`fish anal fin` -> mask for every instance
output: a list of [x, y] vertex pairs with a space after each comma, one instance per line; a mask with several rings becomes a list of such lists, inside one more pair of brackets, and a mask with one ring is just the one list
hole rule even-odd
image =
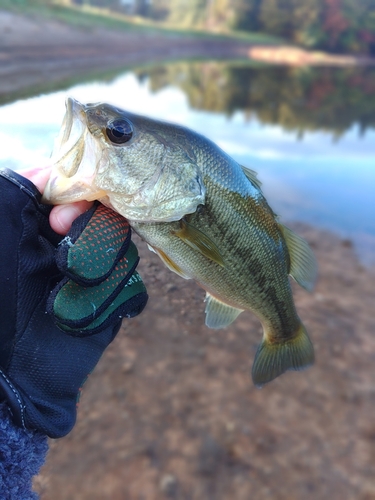
[[290, 258], [290, 267], [289, 274], [299, 285], [309, 291], [313, 289], [316, 280], [317, 272], [317, 263], [313, 253], [308, 244], [304, 239], [282, 224], [278, 224], [284, 237], [288, 250]]
[[215, 262], [224, 268], [224, 262], [219, 250], [215, 243], [201, 231], [185, 220], [181, 218], [180, 225], [181, 229], [173, 233], [192, 248], [202, 254], [207, 258]]
[[308, 367], [314, 363], [314, 351], [313, 346], [305, 328], [301, 322], [300, 325], [294, 337], [283, 342], [273, 342], [265, 335], [262, 342], [259, 346], [256, 354], [252, 370], [252, 378], [255, 385], [260, 387], [274, 379], [288, 370], [301, 370]]
[[262, 184], [260, 180], [259, 180], [257, 176], [257, 172], [249, 168], [242, 165], [240, 165], [241, 168], [246, 177], [260, 190], [261, 190], [261, 186]]
[[[191, 277], [186, 274], [165, 252], [157, 248], [153, 247], [151, 247], [153, 251], [157, 254], [166, 266], [168, 268], [172, 271], [180, 276], [185, 279], [191, 279]], [[150, 249], [150, 244], [149, 247]]]
[[206, 325], [210, 328], [217, 329], [224, 328], [230, 325], [238, 316], [243, 310], [235, 308], [224, 303], [215, 298], [207, 292], [206, 299], [205, 298], [206, 306], [205, 310], [206, 316]]

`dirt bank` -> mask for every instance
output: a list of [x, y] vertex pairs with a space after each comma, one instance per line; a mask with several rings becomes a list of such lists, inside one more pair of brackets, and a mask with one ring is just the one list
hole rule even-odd
[[36, 483], [43, 500], [93, 500], [107, 498], [114, 500], [228, 500], [302, 500], [375, 500], [375, 388], [374, 384], [375, 344], [375, 319], [374, 315], [375, 275], [360, 266], [349, 243], [341, 241], [333, 235], [300, 225], [294, 228], [311, 243], [319, 261], [320, 275], [316, 290], [310, 294], [296, 287], [296, 302], [299, 312], [311, 334], [316, 350], [316, 365], [303, 372], [286, 374], [259, 391], [251, 385], [249, 371], [261, 333], [260, 325], [253, 315], [244, 312], [229, 329], [218, 331], [208, 330], [204, 325], [204, 294], [199, 287], [166, 270], [156, 256], [140, 242], [141, 263], [139, 268], [148, 287], [150, 298], [146, 311], [139, 317], [125, 322], [122, 330], [84, 387], [77, 426], [67, 438], [52, 442], [47, 464]]
[[151, 33], [141, 35], [133, 33], [110, 31], [100, 28], [81, 30], [57, 21], [23, 16], [0, 10], [0, 103], [28, 93], [34, 88], [44, 90], [73, 79], [77, 80], [91, 74], [164, 60], [205, 57], [221, 58], [246, 57], [250, 46], [246, 43], [197, 39], [173, 35], [165, 36]]
[[40, 91], [45, 91], [87, 78], [94, 74], [103, 74], [109, 71], [158, 61], [203, 58], [227, 59], [244, 58], [275, 64], [304, 65], [308, 64], [321, 65], [370, 64], [374, 62], [370, 59], [349, 57], [331, 56], [321, 53], [308, 52], [294, 47], [282, 46], [255, 46], [244, 42], [218, 39], [214, 40], [150, 33], [140, 34], [112, 31], [100, 28], [78, 29], [62, 22], [0, 11], [0, 104]]

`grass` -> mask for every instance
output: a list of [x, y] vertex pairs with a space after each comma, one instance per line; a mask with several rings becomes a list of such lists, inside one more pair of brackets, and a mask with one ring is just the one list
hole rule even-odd
[[[3, 9], [14, 12], [46, 19], [55, 19], [84, 30], [91, 30], [98, 27], [110, 30], [116, 30], [141, 34], [152, 34], [167, 37], [172, 36], [198, 38], [205, 40], [215, 40], [242, 41], [257, 44], [280, 44], [281, 40], [257, 33], [251, 34], [247, 33], [225, 34], [210, 33], [202, 30], [195, 30], [179, 29], [163, 25], [140, 18], [116, 14], [107, 10], [90, 7], [65, 7], [59, 1], [38, 0], [0, 0], [0, 10]], [[0, 106], [16, 99], [29, 97], [44, 92], [50, 92], [63, 89], [85, 81], [100, 80], [113, 77], [125, 71], [141, 67], [152, 67], [154, 63], [150, 62], [141, 64], [133, 64], [116, 68], [110, 71], [100, 71], [96, 70], [64, 79], [57, 82], [44, 82], [0, 97]], [[158, 65], [170, 62], [167, 58], [158, 61]], [[204, 56], [194, 60], [208, 60]], [[241, 62], [249, 63], [248, 58]], [[251, 64], [261, 64], [253, 62]]]
[[278, 45], [286, 42], [281, 39], [273, 36], [261, 33], [236, 32], [224, 33], [214, 33], [199, 29], [184, 29], [158, 23], [139, 17], [128, 16], [121, 14], [112, 12], [108, 9], [98, 8], [86, 5], [82, 6], [64, 6], [59, 1], [51, 2], [44, 0], [0, 0], [0, 9], [10, 10], [18, 13], [37, 15], [47, 18], [57, 19], [71, 25], [86, 29], [91, 29], [97, 27], [113, 30], [126, 31], [134, 31], [140, 33], [150, 33], [162, 35], [184, 36], [208, 39], [224, 39], [232, 41], [241, 41], [249, 43], [259, 44]]

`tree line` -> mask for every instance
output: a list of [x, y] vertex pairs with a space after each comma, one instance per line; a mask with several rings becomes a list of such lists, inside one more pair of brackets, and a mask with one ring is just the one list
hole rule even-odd
[[369, 128], [375, 128], [375, 68], [314, 68], [310, 67], [298, 68], [281, 66], [265, 67], [255, 67], [219, 62], [197, 63], [178, 63], [156, 67], [146, 72], [139, 71], [138, 78], [147, 78], [152, 91], [157, 91], [168, 85], [178, 85], [187, 96], [191, 107], [197, 109], [224, 113], [230, 116], [237, 111], [243, 111], [246, 117], [256, 116], [259, 121], [266, 124], [277, 124], [301, 136], [306, 131], [324, 130], [337, 137], [356, 125], [362, 134]]
[[83, 3], [101, 6], [166, 23], [185, 28], [198, 28], [221, 31], [246, 31], [267, 33], [310, 48], [325, 50], [337, 53], [360, 53], [375, 56], [375, 0], [71, 0], [77, 3]]

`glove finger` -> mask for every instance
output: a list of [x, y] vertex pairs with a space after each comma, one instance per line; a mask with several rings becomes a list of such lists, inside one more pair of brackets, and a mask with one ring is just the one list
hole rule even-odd
[[80, 216], [73, 222], [72, 227], [67, 236], [61, 242], [56, 253], [56, 261], [60, 271], [77, 283], [83, 286], [94, 286], [104, 281], [112, 272], [114, 268], [125, 254], [130, 244], [131, 230], [127, 221], [120, 215], [101, 204], [95, 204], [92, 208]]
[[111, 324], [124, 318], [130, 318], [136, 316], [141, 313], [146, 305], [148, 298], [147, 292], [142, 280], [136, 271], [129, 281], [109, 306], [104, 311], [101, 315], [97, 316], [95, 320], [88, 324], [79, 328], [69, 326], [65, 323], [60, 323], [56, 316], [56, 323], [58, 327], [71, 335], [80, 337], [92, 335], [101, 331]]
[[[138, 253], [136, 246], [131, 242], [127, 253], [116, 265], [113, 271], [105, 281], [95, 286], [85, 287], [66, 277], [53, 289], [47, 302], [47, 312], [51, 313], [59, 324], [65, 325], [73, 329], [80, 329], [86, 327], [100, 316], [101, 316], [106, 309], [110, 307], [117, 297], [124, 289], [125, 285], [131, 280], [139, 260]], [[126, 289], [131, 294], [131, 288]]]

